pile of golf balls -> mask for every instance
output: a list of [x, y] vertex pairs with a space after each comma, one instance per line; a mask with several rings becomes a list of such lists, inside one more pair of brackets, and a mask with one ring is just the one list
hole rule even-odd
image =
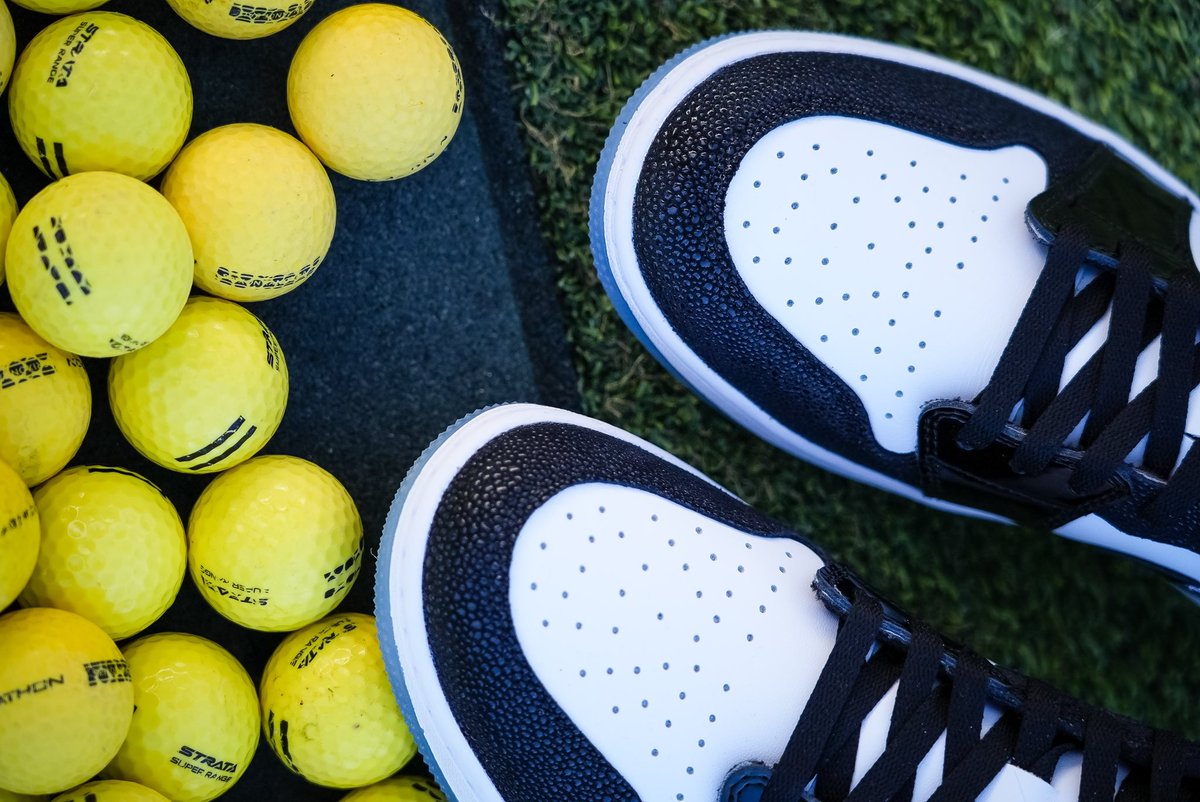
[[[316, 0], [248, 4], [227, 0], [167, 0], [190, 36], [245, 40], [273, 35], [304, 19], [286, 79], [274, 87], [299, 136], [252, 121], [257, 109], [244, 108], [244, 119], [204, 131], [193, 129], [194, 83], [173, 43], [137, 16], [99, 8], [106, 0], [10, 0], [26, 10], [15, 14], [0, 0], [0, 79], [16, 148], [1, 159], [27, 159], [42, 177], [40, 188], [0, 178], [0, 281], [16, 312], [0, 311], [0, 798], [65, 802], [203, 802], [222, 796], [245, 775], [263, 738], [284, 767], [315, 784], [351, 791], [345, 800], [445, 801], [428, 776], [399, 774], [417, 751], [384, 673], [373, 616], [340, 608], [364, 567], [363, 521], [347, 487], [309, 455], [270, 454], [269, 445], [289, 407], [306, 401], [292, 392], [285, 343], [246, 306], [294, 292], [320, 292], [335, 235], [337, 203], [328, 169], [365, 182], [400, 179], [426, 167], [444, 151], [457, 130], [464, 103], [462, 72], [452, 47], [429, 21], [397, 5], [365, 2], [322, 15]], [[111, 415], [130, 449], [100, 454], [87, 438], [96, 414]], [[205, 486], [189, 515], [160, 489], [171, 471]], [[205, 600], [204, 620], [170, 613], [181, 591]], [[220, 615], [255, 634], [226, 644], [211, 639]], [[260, 661], [273, 652], [262, 677], [252, 676], [236, 656]]]

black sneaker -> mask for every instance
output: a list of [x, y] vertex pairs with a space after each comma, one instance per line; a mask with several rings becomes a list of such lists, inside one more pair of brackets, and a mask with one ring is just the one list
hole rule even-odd
[[1052, 802], [1104, 800], [1196, 799], [1199, 747], [1066, 697], [1048, 686], [992, 664], [893, 609], [803, 538], [757, 512], [672, 456], [618, 429], [576, 414], [527, 404], [485, 410], [461, 421], [430, 446], [404, 481], [387, 521], [378, 562], [377, 613], [385, 663], [408, 723], [443, 790], [459, 802], [592, 802], [641, 799], [650, 802], [779, 802], [898, 799]]
[[1124, 140], [1031, 92], [937, 57], [876, 42], [812, 33], [772, 32], [731, 36], [696, 46], [662, 67], [639, 89], [619, 117], [600, 160], [591, 203], [591, 239], [601, 279], [623, 319], [662, 363], [714, 406], [771, 443], [827, 469], [945, 510], [1042, 527], [1157, 564], [1194, 595], [1200, 582], [1200, 452], [1190, 448], [1200, 431], [1196, 331], [1200, 316], [1200, 282], [1195, 265], [1200, 233], [1197, 195]]

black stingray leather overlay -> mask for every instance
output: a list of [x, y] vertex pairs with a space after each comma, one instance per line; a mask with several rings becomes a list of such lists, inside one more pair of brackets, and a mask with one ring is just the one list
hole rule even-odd
[[579, 483], [601, 482], [644, 489], [742, 531], [768, 537], [801, 538], [711, 484], [636, 445], [587, 428], [567, 424], [543, 423], [519, 427], [500, 435], [476, 451], [443, 493], [428, 539], [423, 582], [424, 610], [429, 645], [441, 684], [457, 723], [505, 800], [636, 800], [636, 794], [548, 695], [524, 657], [511, 620], [508, 589], [513, 546], [527, 518], [556, 493]]
[[912, 485], [920, 483], [914, 455], [889, 453], [876, 444], [864, 408], [855, 393], [758, 304], [733, 265], [724, 237], [725, 193], [745, 154], [762, 137], [779, 126], [804, 117], [833, 115], [877, 121], [962, 146], [987, 149], [1021, 144], [1043, 156], [1052, 182], [1073, 171], [1092, 149], [1093, 141], [1056, 119], [965, 80], [888, 61], [847, 54], [793, 52], [757, 56], [727, 66], [700, 84], [673, 110], [657, 134], [641, 168], [633, 209], [634, 241], [639, 267], [658, 307], [685, 343], [711, 368], [772, 417], [811, 442]]
[[1119, 257], [1122, 243], [1137, 242], [1154, 255], [1156, 274], [1167, 280], [1196, 270], [1190, 247], [1189, 227], [1192, 214], [1191, 204], [1184, 198], [1173, 195], [1104, 144], [1098, 143], [1089, 158], [1074, 171], [1051, 184], [1043, 193], [1031, 200], [1028, 210], [1029, 222], [1035, 233], [1049, 244], [1064, 225], [1074, 222], [1085, 225], [1094, 244], [1093, 256], [1099, 264], [1113, 265]]
[[1024, 524], [1053, 529], [1086, 514], [1100, 510], [1129, 495], [1130, 489], [1126, 481], [1118, 481], [1099, 493], [1080, 495], [1071, 490], [1069, 483], [1078, 458], [1064, 450], [1045, 471], [1034, 476], [1016, 473], [1009, 464], [1021, 440], [1018, 429], [982, 449], [966, 450], [957, 445], [958, 435], [971, 414], [966, 405], [954, 403], [928, 405], [920, 417], [919, 455], [923, 490], [928, 496], [991, 512]]

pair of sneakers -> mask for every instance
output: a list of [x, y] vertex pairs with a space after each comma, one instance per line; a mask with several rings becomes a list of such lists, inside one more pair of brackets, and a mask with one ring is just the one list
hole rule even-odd
[[[1042, 97], [941, 59], [888, 45], [826, 35], [776, 32], [725, 37], [687, 50], [652, 75], [623, 110], [602, 155], [592, 197], [591, 232], [599, 274], [621, 316], [661, 362], [705, 399], [753, 432], [805, 460], [940, 509], [1039, 526], [1154, 563], [1189, 594], [1200, 585], [1200, 453], [1190, 447], [1200, 427], [1196, 333], [1200, 318], [1200, 198], [1126, 142]], [[650, 802], [783, 802], [844, 800], [1167, 800], [1200, 798], [1200, 747], [1091, 706], [982, 658], [894, 608], [802, 536], [757, 512], [673, 456], [614, 427], [563, 410], [508, 404], [465, 417], [431, 445], [404, 481], [386, 525], [376, 584], [384, 657], [410, 727], [444, 790], [459, 802], [646, 800]]]

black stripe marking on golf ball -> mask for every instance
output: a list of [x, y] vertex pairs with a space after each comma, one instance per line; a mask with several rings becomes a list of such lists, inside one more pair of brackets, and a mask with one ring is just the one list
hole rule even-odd
[[280, 748], [283, 757], [291, 768], [298, 774], [303, 775], [295, 763], [290, 753], [290, 749], [288, 736], [289, 726], [289, 722], [284, 719], [279, 720]]
[[40, 137], [36, 137], [36, 143], [38, 155], [42, 165], [47, 174], [54, 178], [58, 178], [65, 177], [69, 172], [62, 143], [58, 142], [52, 142], [55, 159], [59, 171], [57, 175], [54, 168], [51, 164], [47, 154], [45, 141]]
[[[208, 454], [220, 446], [237, 433], [246, 422], [244, 416], [239, 416], [226, 430], [212, 442], [198, 450], [187, 455], [175, 458], [177, 462], [183, 463], [192, 461]], [[212, 465], [228, 456], [239, 448], [256, 430], [256, 426], [251, 425], [248, 431], [228, 449], [216, 457], [202, 464], [189, 466], [189, 470], [198, 470]]]

